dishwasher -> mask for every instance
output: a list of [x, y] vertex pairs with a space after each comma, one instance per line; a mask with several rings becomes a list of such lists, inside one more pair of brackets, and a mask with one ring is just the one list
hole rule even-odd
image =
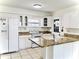
[[36, 42], [38, 43], [39, 43], [41, 35], [42, 34], [36, 33], [32, 33], [32, 35], [30, 39], [33, 39], [31, 40], [35, 41], [35, 42], [33, 42], [32, 41], [31, 47], [34, 48], [39, 47], [39, 45], [35, 43]]

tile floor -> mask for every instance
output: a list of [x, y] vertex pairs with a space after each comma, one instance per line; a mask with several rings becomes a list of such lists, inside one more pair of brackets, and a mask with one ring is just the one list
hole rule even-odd
[[42, 59], [41, 52], [41, 48], [32, 48], [28, 49], [22, 50], [16, 53], [7, 54], [3, 55], [0, 55], [0, 59]]

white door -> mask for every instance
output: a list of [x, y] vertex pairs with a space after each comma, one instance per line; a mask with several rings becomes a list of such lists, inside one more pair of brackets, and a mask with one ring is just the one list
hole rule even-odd
[[9, 18], [9, 52], [16, 51], [18, 51], [18, 24], [19, 20], [17, 16], [13, 16]]
[[9, 52], [8, 51], [8, 18], [4, 17], [0, 17], [0, 54], [3, 53]]

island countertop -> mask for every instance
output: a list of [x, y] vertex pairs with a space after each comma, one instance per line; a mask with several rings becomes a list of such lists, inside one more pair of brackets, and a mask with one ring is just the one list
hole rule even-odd
[[[38, 39], [34, 40], [36, 39], [30, 39], [31, 41], [36, 43], [38, 45], [43, 48], [43, 47], [47, 47], [56, 45], [68, 43], [72, 42], [79, 41], [79, 36], [77, 35], [75, 35], [65, 34], [65, 36], [61, 38], [57, 39], [57, 41], [54, 40], [56, 39], [52, 39], [54, 38], [48, 35], [48, 38], [46, 34], [46, 37], [45, 35], [41, 37], [40, 37], [38, 41], [35, 41]], [[51, 37], [51, 38], [50, 39], [50, 37]]]

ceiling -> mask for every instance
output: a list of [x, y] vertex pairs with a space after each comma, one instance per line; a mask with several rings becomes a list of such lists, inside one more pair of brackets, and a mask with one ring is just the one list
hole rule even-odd
[[[4, 5], [8, 6], [21, 8], [35, 10], [48, 12], [52, 12], [60, 9], [63, 8], [69, 7], [74, 5], [79, 4], [79, 1], [77, 0], [0, 0], [0, 5]], [[43, 7], [39, 9], [32, 8], [34, 7], [32, 5], [34, 4], [37, 3], [42, 4]]]

